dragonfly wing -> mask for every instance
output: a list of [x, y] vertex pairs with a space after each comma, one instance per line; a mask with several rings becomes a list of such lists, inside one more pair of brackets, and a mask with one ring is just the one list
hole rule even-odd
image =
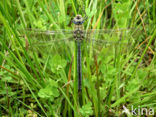
[[72, 36], [73, 35], [73, 31], [71, 30], [59, 30], [51, 31], [45, 30], [47, 31], [35, 29], [28, 29], [26, 30], [20, 30], [19, 32], [19, 36], [22, 37], [26, 37], [29, 41], [34, 42], [45, 41], [49, 41], [53, 40], [58, 41], [62, 41], [62, 39], [68, 38]]
[[126, 32], [132, 32], [130, 33], [135, 32], [141, 30], [140, 28], [121, 28], [119, 29], [89, 29], [86, 31], [85, 32], [87, 33], [91, 33], [95, 34], [96, 33], [100, 34], [107, 33], [119, 33], [123, 32], [121, 33]]
[[135, 39], [133, 36], [134, 31], [131, 29], [125, 29], [109, 30], [102, 29], [98, 30], [99, 29], [94, 30], [90, 29], [91, 30], [85, 31], [86, 33], [85, 37], [84, 42], [87, 43], [84, 47], [85, 49], [85, 46], [89, 46], [87, 47], [91, 48], [97, 52], [97, 50], [100, 54], [101, 50], [105, 50], [106, 52], [111, 51], [112, 51], [112, 54], [114, 49], [114, 52], [116, 48], [122, 48], [124, 51], [131, 48], [133, 43], [135, 43], [135, 41], [136, 37]]
[[55, 40], [49, 40], [35, 41], [36, 42], [33, 41], [29, 46], [30, 50], [32, 48], [38, 48], [36, 47], [40, 48], [43, 47], [41, 48], [48, 47], [49, 47], [53, 45], [57, 46], [65, 43], [71, 43], [72, 40], [73, 42], [73, 38], [71, 37], [68, 38]]
[[49, 35], [62, 34], [72, 34], [73, 32], [73, 30], [59, 29], [61, 30], [46, 30], [34, 29], [29, 28], [20, 30], [18, 31], [22, 32], [27, 32], [31, 33], [40, 34], [38, 33]]
[[[46, 72], [51, 74], [53, 73], [55, 74], [63, 70], [59, 70], [67, 66], [67, 63], [72, 61], [73, 52], [74, 48], [74, 38], [72, 38], [72, 32], [70, 31], [65, 30], [64, 33], [60, 32], [61, 31], [49, 32], [48, 31], [42, 32], [35, 32], [29, 31], [21, 33], [21, 34], [20, 38], [23, 43], [25, 42], [26, 47], [26, 51], [34, 64], [34, 66], [39, 65], [42, 69], [44, 68]], [[38, 67], [39, 66], [35, 67], [38, 68]]]
[[107, 43], [115, 44], [119, 42], [124, 44], [127, 43], [133, 42], [136, 40], [133, 40], [137, 38], [133, 36], [135, 35], [133, 34], [138, 33], [138, 30], [136, 30], [132, 28], [126, 28], [124, 29], [109, 29], [111, 30], [107, 29], [89, 29], [88, 31], [84, 31], [86, 32], [85, 38], [90, 42], [93, 42], [99, 44], [97, 43], [102, 44], [106, 43], [109, 44]]
[[[63, 56], [63, 58], [66, 57], [69, 59], [71, 59], [73, 55], [74, 43], [72, 36], [67, 38], [60, 38], [62, 39], [58, 38], [52, 39], [48, 36], [46, 35], [42, 36], [44, 35], [35, 37], [37, 36], [32, 36], [31, 38], [32, 40], [29, 39], [29, 44], [27, 48], [26, 47], [28, 54], [29, 52], [29, 55], [35, 54], [40, 57], [38, 58], [43, 58], [45, 61], [47, 57], [51, 57], [57, 55]], [[33, 39], [33, 38], [37, 38], [38, 39]]]
[[[71, 56], [72, 54], [74, 38], [73, 37], [73, 31], [71, 30], [63, 30], [47, 31], [35, 29], [29, 29], [27, 30], [23, 30], [19, 31], [19, 36], [22, 41], [25, 42], [25, 46], [28, 53], [29, 52], [30, 54], [34, 53], [39, 54], [46, 57], [48, 55], [55, 55], [57, 53], [61, 54], [62, 53], [68, 53], [68, 56]], [[64, 51], [68, 51], [69, 52], [64, 52]]]
[[86, 31], [83, 32], [87, 35], [85, 36], [91, 36], [89, 37], [94, 38], [96, 36], [102, 36], [107, 34], [108, 35], [117, 35], [124, 34], [128, 35], [129, 34], [134, 35], [134, 34], [139, 32], [140, 30], [141, 32], [141, 29], [133, 28], [124, 28], [120, 29], [90, 29]]
[[[67, 38], [63, 38], [59, 39], [60, 38], [56, 39], [50, 39], [52, 38], [48, 36], [48, 37], [44, 35], [45, 36], [39, 37], [37, 38], [39, 39], [35, 39], [29, 40], [28, 49], [32, 50], [33, 49], [34, 50], [36, 48], [40, 49], [44, 50], [43, 49], [48, 51], [50, 50], [47, 48], [51, 48], [53, 46], [58, 46], [56, 47], [62, 46], [66, 44], [67, 45], [73, 41], [73, 37], [71, 36]], [[33, 38], [32, 36], [31, 38]]]
[[51, 31], [45, 30], [47, 31], [36, 29], [29, 29], [25, 30], [20, 30], [19, 33], [19, 37], [21, 37], [21, 39], [27, 40], [25, 41], [26, 43], [26, 47], [31, 46], [33, 47], [34, 46], [42, 45], [47, 46], [45, 45], [50, 45], [50, 43], [53, 43], [66, 41], [72, 38], [73, 34], [73, 31], [71, 30], [59, 30]]

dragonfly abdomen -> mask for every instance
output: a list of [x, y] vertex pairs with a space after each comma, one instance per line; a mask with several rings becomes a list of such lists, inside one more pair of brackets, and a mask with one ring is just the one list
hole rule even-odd
[[81, 42], [77, 42], [77, 50], [78, 48], [77, 57], [77, 68], [78, 82], [78, 91], [81, 92], [82, 76], [82, 72], [81, 63]]

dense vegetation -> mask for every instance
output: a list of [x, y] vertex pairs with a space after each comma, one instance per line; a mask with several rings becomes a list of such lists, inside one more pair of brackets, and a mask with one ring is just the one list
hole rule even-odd
[[[0, 3], [0, 116], [21, 117], [50, 116], [59, 117], [70, 117], [75, 116], [86, 117], [93, 116], [97, 117], [114, 116], [132, 116], [132, 114], [140, 116], [148, 115], [156, 113], [156, 40], [156, 0], [88, 0], [84, 1], [80, 0], [1, 0]], [[32, 45], [33, 49], [27, 47], [28, 42], [36, 39], [36, 44], [39, 39], [48, 39], [52, 37], [45, 35], [30, 35], [25, 29], [57, 30], [64, 29], [70, 30], [73, 29], [72, 19], [78, 14], [85, 16], [85, 11], [88, 18], [84, 23], [84, 28], [86, 29], [121, 29], [119, 28], [130, 30], [129, 33], [124, 32], [122, 36], [129, 41], [125, 44], [115, 43], [105, 44], [107, 43], [102, 43], [95, 45], [84, 43], [82, 47], [82, 76], [83, 80], [82, 85], [82, 92], [77, 92], [77, 76], [76, 47], [73, 42], [65, 43], [58, 42], [50, 46], [38, 47], [34, 48], [35, 45]], [[109, 33], [102, 36], [95, 34], [96, 38], [111, 40], [122, 38], [120, 34]], [[67, 38], [62, 34], [61, 35], [57, 35], [53, 38]], [[147, 109], [147, 114], [145, 109], [142, 115], [140, 110], [143, 108]], [[136, 109], [135, 113], [131, 113], [132, 107]], [[122, 113], [125, 108], [129, 109], [124, 113]]]

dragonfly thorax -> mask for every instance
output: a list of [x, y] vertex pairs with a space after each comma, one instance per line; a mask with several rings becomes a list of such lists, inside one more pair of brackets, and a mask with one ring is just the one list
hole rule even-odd
[[81, 15], [77, 15], [73, 20], [74, 25], [75, 23], [74, 30], [74, 36], [75, 40], [83, 40], [84, 36], [83, 29], [83, 25], [82, 25], [84, 21], [82, 16]]

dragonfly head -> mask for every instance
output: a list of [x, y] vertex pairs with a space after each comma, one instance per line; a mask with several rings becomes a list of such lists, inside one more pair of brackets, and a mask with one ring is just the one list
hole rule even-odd
[[73, 23], [76, 25], [80, 25], [84, 23], [84, 19], [83, 18], [81, 15], [76, 15], [73, 20]]

